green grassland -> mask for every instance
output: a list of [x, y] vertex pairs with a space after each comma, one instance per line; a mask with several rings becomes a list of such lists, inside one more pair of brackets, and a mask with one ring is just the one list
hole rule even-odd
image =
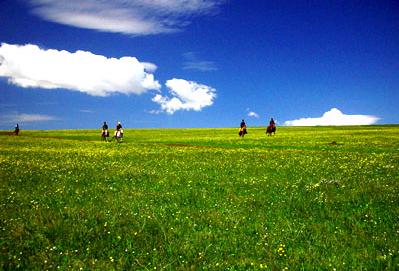
[[271, 270], [399, 270], [399, 126], [388, 126], [334, 127], [279, 127], [275, 136], [266, 136], [263, 128], [250, 128], [245, 138], [239, 138], [237, 128], [209, 129], [126, 129], [123, 143], [101, 142], [98, 130], [22, 131], [20, 136], [0, 135], [0, 270]]

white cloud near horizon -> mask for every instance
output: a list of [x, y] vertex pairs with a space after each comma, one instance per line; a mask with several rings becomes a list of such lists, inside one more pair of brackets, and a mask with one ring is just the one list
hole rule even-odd
[[15, 114], [4, 115], [0, 117], [0, 123], [17, 123], [36, 122], [42, 122], [58, 120], [58, 118], [53, 116], [48, 115], [38, 114], [15, 113]]
[[252, 111], [248, 113], [249, 118], [250, 117], [259, 118], [259, 115], [255, 112]]
[[328, 111], [324, 113], [321, 117], [315, 118], [302, 118], [294, 120], [285, 121], [284, 125], [289, 126], [329, 126], [352, 125], [368, 125], [375, 124], [380, 118], [370, 115], [347, 115], [343, 113], [337, 108], [333, 108]]
[[131, 94], [141, 94], [151, 90], [159, 90], [161, 87], [159, 83], [150, 72], [155, 71], [157, 65], [146, 62], [140, 62], [134, 57], [108, 58], [104, 56], [85, 51], [77, 51], [73, 53], [63, 50], [61, 51], [52, 49], [44, 50], [35, 45], [30, 44], [24, 45], [13, 45], [2, 43], [0, 47], [0, 77], [7, 77], [10, 83], [25, 88], [34, 88], [55, 89], [59, 88], [83, 92], [93, 96], [107, 96], [114, 93]]
[[[205, 107], [212, 105], [214, 100], [216, 97], [216, 91], [214, 88], [192, 81], [188, 81], [183, 79], [179, 79], [174, 78], [165, 82], [169, 90], [169, 94], [173, 97], [163, 96], [159, 94], [153, 97], [152, 101], [159, 104], [161, 107], [161, 112], [165, 112], [170, 115], [174, 114], [177, 110], [184, 110], [188, 111], [192, 110], [197, 111], [201, 111]], [[153, 110], [151, 113], [155, 113]]]
[[150, 1], [146, 0], [114, 0], [110, 1], [102, 0], [29, 0], [33, 13], [45, 20], [75, 27], [95, 30], [107, 32], [119, 33], [131, 35], [144, 35], [175, 32], [181, 30], [188, 25], [193, 17], [214, 14], [218, 8], [225, 0], [154, 0]]

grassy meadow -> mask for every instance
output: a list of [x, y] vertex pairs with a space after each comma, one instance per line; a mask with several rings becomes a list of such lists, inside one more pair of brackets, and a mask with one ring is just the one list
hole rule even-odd
[[238, 138], [238, 128], [208, 129], [125, 129], [124, 143], [101, 142], [99, 130], [22, 131], [20, 136], [0, 135], [0, 270], [399, 270], [399, 126], [361, 126], [357, 127], [279, 127], [275, 136], [266, 136], [263, 128], [249, 128], [245, 138]]

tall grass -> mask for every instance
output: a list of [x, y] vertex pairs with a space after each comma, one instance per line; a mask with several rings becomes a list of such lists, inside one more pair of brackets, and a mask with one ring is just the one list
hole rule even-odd
[[23, 131], [21, 136], [0, 136], [0, 269], [8, 270], [204, 270], [399, 270], [399, 126], [369, 126], [360, 127], [278, 128], [276, 136], [267, 137], [261, 128], [249, 129], [249, 134], [244, 139], [238, 138], [237, 129], [159, 129], [126, 130], [123, 144], [100, 142], [99, 131], [89, 130], [67, 131]]

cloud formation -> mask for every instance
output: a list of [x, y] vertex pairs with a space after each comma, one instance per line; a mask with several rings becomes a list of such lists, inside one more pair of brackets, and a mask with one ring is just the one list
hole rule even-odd
[[290, 120], [285, 122], [284, 125], [289, 126], [329, 126], [352, 125], [368, 125], [375, 124], [379, 119], [378, 117], [369, 115], [347, 115], [343, 113], [337, 108], [333, 108], [323, 114], [322, 117], [316, 118], [302, 118], [295, 120]]
[[7, 77], [9, 82], [24, 88], [32, 87], [36, 88], [53, 89], [60, 88], [78, 91], [94, 96], [106, 96], [114, 93], [131, 94], [141, 94], [151, 90], [159, 90], [161, 86], [151, 73], [157, 68], [155, 64], [144, 62], [140, 62], [134, 57], [110, 58], [85, 51], [77, 51], [73, 53], [63, 50], [61, 51], [52, 49], [46, 50], [42, 49], [35, 45], [13, 45], [2, 43], [0, 47], [0, 77]]
[[79, 112], [84, 113], [89, 113], [87, 114], [95, 113], [95, 111], [88, 109], [80, 109]]
[[143, 35], [174, 32], [179, 31], [190, 23], [189, 19], [198, 16], [208, 15], [214, 13], [217, 9], [225, 0], [154, 0], [150, 1], [146, 0], [87, 0], [83, 1], [79, 0], [29, 0], [33, 13], [44, 19], [49, 21], [81, 28], [134, 35]]
[[17, 123], [36, 122], [40, 122], [57, 120], [57, 118], [53, 116], [46, 115], [40, 114], [28, 114], [22, 113], [20, 114], [11, 114], [0, 117], [0, 123]]
[[194, 52], [188, 52], [183, 54], [184, 59], [185, 57], [185, 61], [183, 64], [183, 69], [186, 70], [195, 70], [203, 72], [211, 71], [215, 71], [218, 70], [215, 63], [211, 61], [200, 60]]
[[214, 88], [201, 84], [192, 81], [188, 81], [183, 79], [178, 79], [174, 78], [166, 82], [166, 86], [169, 88], [169, 93], [172, 97], [163, 96], [159, 94], [153, 97], [152, 101], [159, 104], [161, 107], [161, 111], [171, 114], [179, 110], [184, 110], [188, 111], [192, 110], [197, 111], [201, 111], [204, 107], [212, 105], [213, 101], [216, 97], [216, 91]]
[[249, 118], [250, 117], [259, 118], [259, 115], [255, 112], [252, 111], [248, 113]]

